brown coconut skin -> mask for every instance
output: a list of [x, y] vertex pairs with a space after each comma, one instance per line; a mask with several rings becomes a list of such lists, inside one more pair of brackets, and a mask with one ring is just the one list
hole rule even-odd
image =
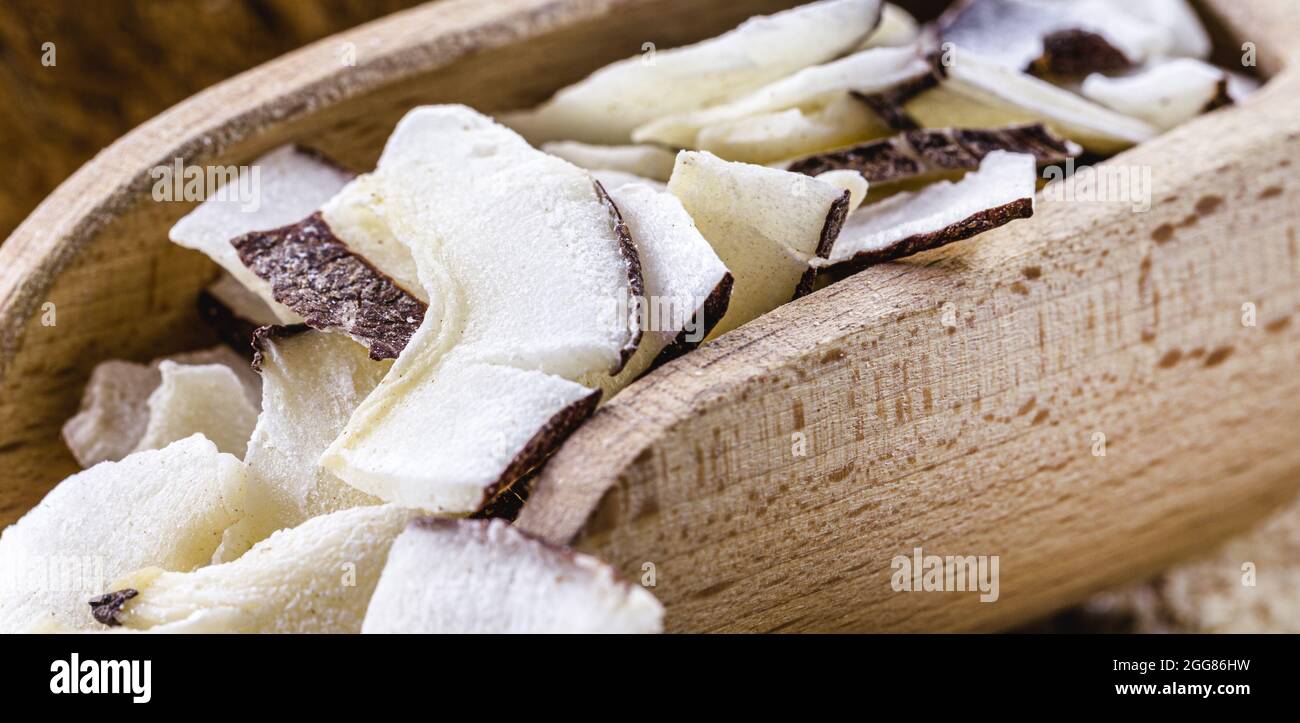
[[295, 224], [268, 231], [250, 233], [232, 240], [242, 262], [257, 275], [271, 284], [274, 298], [303, 317], [308, 325], [318, 329], [345, 333], [367, 346], [373, 359], [392, 359], [397, 357], [418, 328], [426, 312], [426, 305], [401, 287], [391, 278], [351, 251], [333, 232], [319, 212]]

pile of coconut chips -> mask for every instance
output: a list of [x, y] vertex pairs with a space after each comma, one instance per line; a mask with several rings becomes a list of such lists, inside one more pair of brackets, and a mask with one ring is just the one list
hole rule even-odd
[[112, 360], [97, 367], [63, 436], [85, 471], [65, 480], [0, 538], [0, 631], [133, 630], [204, 632], [656, 632], [662, 628], [662, 607], [645, 588], [625, 582], [603, 562], [529, 538], [500, 518], [523, 503], [527, 477], [600, 405], [647, 371], [816, 288], [819, 282], [966, 238], [1033, 213], [1038, 168], [1088, 153], [1110, 154], [1232, 100], [1250, 84], [1205, 62], [1211, 43], [1185, 0], [967, 0], [927, 27], [880, 0], [825, 0], [750, 21], [712, 40], [613, 63], [533, 109], [493, 119], [462, 105], [426, 106], [409, 111], [391, 135], [375, 170], [357, 176], [313, 151], [286, 146], [261, 157], [261, 203], [251, 212], [235, 199], [210, 198], [172, 228], [170, 240], [210, 256], [225, 272], [198, 300], [202, 311], [239, 353], [223, 347], [139, 364]]

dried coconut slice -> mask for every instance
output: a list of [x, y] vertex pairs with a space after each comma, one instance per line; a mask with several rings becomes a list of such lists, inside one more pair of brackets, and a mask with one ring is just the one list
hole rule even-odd
[[1224, 71], [1199, 60], [1184, 58], [1157, 64], [1128, 76], [1111, 78], [1098, 74], [1089, 75], [1082, 84], [1081, 92], [1086, 97], [1119, 112], [1145, 121], [1160, 129], [1169, 129], [1207, 111], [1232, 103], [1228, 90], [1228, 77]]
[[137, 448], [149, 424], [149, 397], [163, 381], [159, 366], [165, 359], [184, 364], [223, 364], [238, 377], [244, 396], [253, 402], [260, 397], [261, 381], [243, 359], [226, 347], [217, 347], [212, 349], [175, 355], [146, 364], [114, 360], [101, 363], [94, 369], [83, 393], [80, 411], [63, 425], [62, 436], [70, 451], [82, 467], [89, 467], [100, 462], [120, 460]]
[[916, 42], [920, 35], [920, 26], [914, 17], [904, 9], [891, 3], [884, 3], [880, 23], [858, 49], [863, 50], [879, 47], [897, 47], [909, 45]]
[[308, 520], [298, 527], [277, 532], [233, 561], [185, 572], [146, 567], [114, 578], [110, 593], [97, 597], [93, 618], [106, 625], [157, 632], [288, 633], [359, 633], [365, 611], [392, 544], [417, 512], [387, 505], [348, 509]]
[[444, 520], [424, 518], [411, 523], [394, 543], [362, 624], [362, 633], [381, 633], [622, 634], [662, 632], [663, 608], [648, 590], [621, 580], [613, 569], [595, 558], [537, 541], [500, 520]]
[[701, 130], [696, 140], [697, 149], [711, 152], [726, 160], [760, 164], [845, 146], [888, 135], [893, 129], [869, 105], [850, 95], [843, 95], [816, 109], [795, 108], [751, 116], [710, 126]]
[[1077, 144], [1054, 136], [1041, 123], [1007, 128], [981, 129], [928, 129], [911, 131], [883, 140], [806, 157], [784, 164], [789, 171], [821, 177], [830, 172], [849, 171], [857, 173], [874, 185], [930, 180], [977, 169], [984, 157], [995, 150], [1030, 154], [1039, 165], [1060, 163], [1083, 152]]
[[66, 479], [51, 490], [40, 503], [0, 535], [0, 632], [9, 633], [43, 629], [84, 630], [94, 628], [85, 601], [117, 576], [146, 565], [185, 572], [208, 563], [225, 528], [237, 520], [242, 508], [244, 479], [238, 459], [219, 452], [211, 442], [196, 435], [159, 450], [135, 453], [118, 462], [104, 462]]
[[649, 144], [609, 146], [587, 144], [574, 141], [558, 141], [543, 144], [540, 149], [582, 168], [592, 171], [615, 171], [664, 182], [668, 180], [675, 163], [675, 152]]
[[957, 127], [981, 127], [990, 128], [1031, 123], [1043, 123], [1056, 134], [1066, 137], [1097, 153], [1111, 153], [1150, 139], [1159, 133], [1158, 129], [1145, 122], [1113, 111], [1045, 81], [989, 61], [968, 51], [959, 53], [956, 62], [939, 71], [947, 74], [938, 87], [920, 94], [904, 104], [902, 110], [921, 127], [934, 128]]
[[272, 310], [280, 323], [300, 323], [300, 316], [275, 300], [269, 284], [244, 266], [230, 241], [247, 233], [274, 229], [296, 222], [315, 211], [347, 183], [352, 175], [313, 152], [286, 145], [253, 161], [259, 173], [255, 205], [230, 195], [210, 197], [173, 226], [169, 234], [170, 239], [179, 245], [203, 252], [246, 287], [258, 295]]
[[242, 458], [257, 419], [256, 400], [248, 395], [236, 374], [224, 364], [181, 364], [164, 359], [158, 366], [160, 382], [147, 399], [148, 422], [134, 451], [158, 449], [195, 434], [201, 434], [213, 442], [220, 451]]
[[723, 35], [688, 46], [654, 52], [651, 56], [635, 56], [604, 67], [584, 80], [559, 91], [554, 97], [536, 109], [503, 116], [502, 121], [535, 142], [569, 139], [598, 144], [627, 144], [634, 129], [660, 117], [691, 111], [734, 98], [806, 67], [831, 60], [859, 45], [877, 25], [880, 15], [880, 0], [821, 0], [769, 16], [754, 17]]
[[727, 308], [733, 283], [730, 272], [698, 230], [690, 215], [674, 195], [643, 184], [628, 184], [610, 191], [636, 244], [644, 282], [644, 301], [641, 305], [643, 336], [637, 351], [620, 372], [612, 376], [600, 371], [582, 376], [580, 384], [603, 391], [605, 401], [653, 366], [681, 355], [699, 345], [723, 316]]
[[313, 517], [358, 506], [378, 504], [379, 500], [350, 486], [319, 465], [319, 457], [343, 429], [356, 407], [375, 388], [391, 366], [391, 362], [371, 360], [365, 348], [344, 335], [316, 331], [304, 326], [260, 328], [255, 336], [256, 363], [263, 380], [262, 408], [244, 456], [252, 509], [256, 510], [227, 531], [216, 561], [230, 561], [276, 530], [296, 526]]
[[397, 357], [415, 332], [424, 316], [426, 304], [400, 286], [393, 278], [379, 270], [341, 240], [318, 211], [291, 226], [239, 236], [231, 242], [248, 269], [269, 284], [275, 299], [300, 315], [313, 328], [343, 332], [367, 347], [373, 359], [392, 359]]
[[368, 183], [367, 201], [390, 235], [408, 247], [431, 303], [424, 321], [379, 387], [363, 402], [321, 461], [350, 485], [388, 501], [437, 512], [470, 513], [540, 462], [594, 407], [601, 393], [572, 381], [595, 371], [619, 372], [635, 351], [642, 333], [636, 321], [642, 291], [640, 266], [634, 245], [614, 203], [584, 170], [530, 147], [519, 135], [463, 106], [429, 106], [411, 111], [398, 125]]
[[680, 199], [710, 245], [734, 276], [734, 285], [726, 314], [710, 334], [710, 338], [724, 333], [810, 291], [814, 275], [809, 264], [813, 258], [828, 254], [847, 213], [852, 193], [830, 183], [767, 167], [724, 161], [709, 153], [684, 151], [680, 154], [668, 189]]
[[851, 92], [866, 95], [880, 93], [931, 74], [932, 68], [914, 46], [897, 48], [873, 48], [821, 65], [806, 68], [729, 102], [690, 112], [662, 117], [636, 129], [632, 137], [639, 142], [650, 142], [686, 148], [699, 148], [698, 137], [703, 129], [758, 115], [795, 108], [822, 105]]
[[918, 192], [898, 194], [878, 203], [865, 206], [847, 219], [827, 259], [813, 259], [813, 265], [820, 267], [833, 267], [840, 271], [851, 270], [903, 257], [965, 239], [1017, 219], [1032, 216], [1036, 183], [1035, 158], [1030, 155], [994, 151], [985, 157], [979, 168], [956, 183], [941, 181]]
[[1169, 53], [1175, 45], [1174, 31], [1156, 22], [1146, 22], [1128, 13], [1129, 7], [1143, 4], [1128, 2], [1121, 4], [1100, 0], [1069, 0], [1049, 2], [1038, 0], [963, 0], [946, 12], [936, 24], [941, 42], [953, 44], [958, 56], [967, 51], [1013, 69], [1044, 75], [1082, 76], [1092, 72], [1110, 72], [1123, 70]]

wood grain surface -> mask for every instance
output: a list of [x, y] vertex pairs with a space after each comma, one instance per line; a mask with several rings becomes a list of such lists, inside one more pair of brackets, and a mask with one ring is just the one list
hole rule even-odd
[[[1300, 82], [1288, 53], [1297, 25], [1287, 2], [1207, 2], [1229, 37], [1256, 43], [1270, 84], [1247, 103], [1210, 114], [1107, 162], [1152, 173], [1151, 209], [1137, 214], [1124, 204], [1040, 199], [1035, 218], [904, 262], [877, 267], [790, 304], [653, 373], [604, 407], [548, 464], [518, 524], [549, 539], [570, 542], [614, 563], [635, 580], [651, 569], [672, 630], [978, 630], [1006, 627], [1079, 600], [1091, 591], [1146, 575], [1249, 524], [1295, 492], [1300, 484], [1300, 318], [1300, 251], [1296, 237], [1300, 196], [1290, 163], [1300, 161]], [[130, 133], [61, 186], [0, 249], [0, 519], [13, 520], [74, 466], [57, 437], [94, 362], [115, 357], [142, 359], [206, 341], [192, 308], [193, 295], [214, 273], [206, 259], [167, 244], [164, 232], [189, 206], [150, 201], [147, 169], [179, 156], [191, 163], [236, 163], [287, 140], [309, 142], [361, 169], [372, 163], [395, 119], [417, 102], [460, 101], [489, 111], [529, 105], [607, 61], [635, 53], [647, 41], [666, 47], [716, 33], [745, 17], [792, 2], [699, 3], [682, 0], [527, 0], [489, 4], [450, 0], [390, 17], [277, 60], [201, 94]], [[890, 560], [919, 546], [932, 555], [1000, 555], [1000, 600], [981, 604], [972, 593], [895, 593], [890, 587]], [[356, 43], [358, 64], [340, 67], [337, 42]], [[1243, 303], [1256, 305], [1258, 324], [1242, 325]], [[57, 325], [42, 325], [44, 303], [55, 303]]]

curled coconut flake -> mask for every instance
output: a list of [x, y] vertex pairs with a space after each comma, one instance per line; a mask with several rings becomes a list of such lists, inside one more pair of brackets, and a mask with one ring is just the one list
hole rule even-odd
[[888, 47], [868, 49], [825, 64], [806, 68], [727, 103], [707, 107], [701, 110], [661, 118], [637, 129], [633, 135], [638, 142], [654, 142], [677, 147], [698, 148], [700, 133], [709, 127], [732, 123], [749, 117], [796, 108], [819, 106], [850, 93], [870, 95], [911, 83], [931, 74], [931, 68], [914, 46], [896, 48]]
[[696, 141], [699, 150], [708, 151], [727, 160], [761, 164], [852, 144], [889, 135], [892, 129], [866, 104], [851, 95], [841, 95], [823, 106], [812, 108], [793, 108], [750, 116], [701, 129]]
[[705, 152], [681, 152], [668, 189], [679, 198], [705, 238], [735, 278], [727, 311], [709, 337], [720, 335], [812, 290], [815, 274], [809, 265], [811, 259], [828, 254], [850, 207], [852, 193], [832, 183], [768, 167], [725, 161]]
[[188, 633], [359, 633], [367, 606], [393, 542], [418, 512], [388, 505], [352, 508], [313, 518], [296, 527], [278, 531], [233, 561], [190, 569], [166, 570], [148, 567], [115, 574], [107, 600], [114, 605], [103, 611], [111, 622], [126, 629]]
[[880, 0], [821, 0], [768, 16], [753, 17], [727, 33], [692, 45], [656, 51], [650, 63], [645, 56], [635, 56], [604, 67], [582, 81], [558, 91], [550, 100], [535, 109], [503, 116], [501, 120], [534, 142], [565, 139], [604, 144], [628, 144], [634, 129], [662, 117], [691, 111], [734, 98], [804, 68], [839, 57], [864, 41], [880, 21]]
[[1169, 129], [1205, 112], [1233, 103], [1228, 91], [1229, 79], [1225, 71], [1198, 60], [1185, 58], [1157, 64], [1128, 76], [1108, 77], [1098, 74], [1091, 75], [1084, 80], [1081, 91], [1084, 96], [1117, 111], [1145, 121], [1160, 129]]
[[1017, 219], [1032, 216], [1036, 181], [1034, 156], [993, 151], [981, 162], [979, 170], [968, 174], [958, 182], [941, 181], [914, 193], [898, 194], [878, 203], [865, 206], [848, 218], [827, 259], [813, 259], [813, 266], [834, 268], [838, 272], [850, 272], [875, 264], [907, 256], [965, 239]]
[[85, 602], [110, 587], [109, 582], [119, 575], [147, 565], [172, 570], [190, 570], [208, 563], [225, 530], [245, 512], [245, 479], [240, 461], [197, 434], [163, 448], [131, 454], [118, 462], [104, 462], [63, 480], [23, 517], [0, 534], [0, 628], [0, 633], [28, 632], [35, 629], [86, 630], [95, 627]]
[[538, 464], [594, 409], [601, 393], [574, 381], [592, 372], [617, 373], [629, 360], [642, 331], [633, 314], [642, 292], [638, 255], [616, 205], [586, 171], [532, 148], [519, 135], [464, 106], [426, 106], [408, 112], [390, 138], [376, 170], [345, 189], [383, 225], [382, 232], [404, 245], [430, 300], [430, 312], [378, 387], [359, 405], [343, 431], [322, 456], [322, 465], [348, 483], [383, 500], [437, 512], [472, 513]]

